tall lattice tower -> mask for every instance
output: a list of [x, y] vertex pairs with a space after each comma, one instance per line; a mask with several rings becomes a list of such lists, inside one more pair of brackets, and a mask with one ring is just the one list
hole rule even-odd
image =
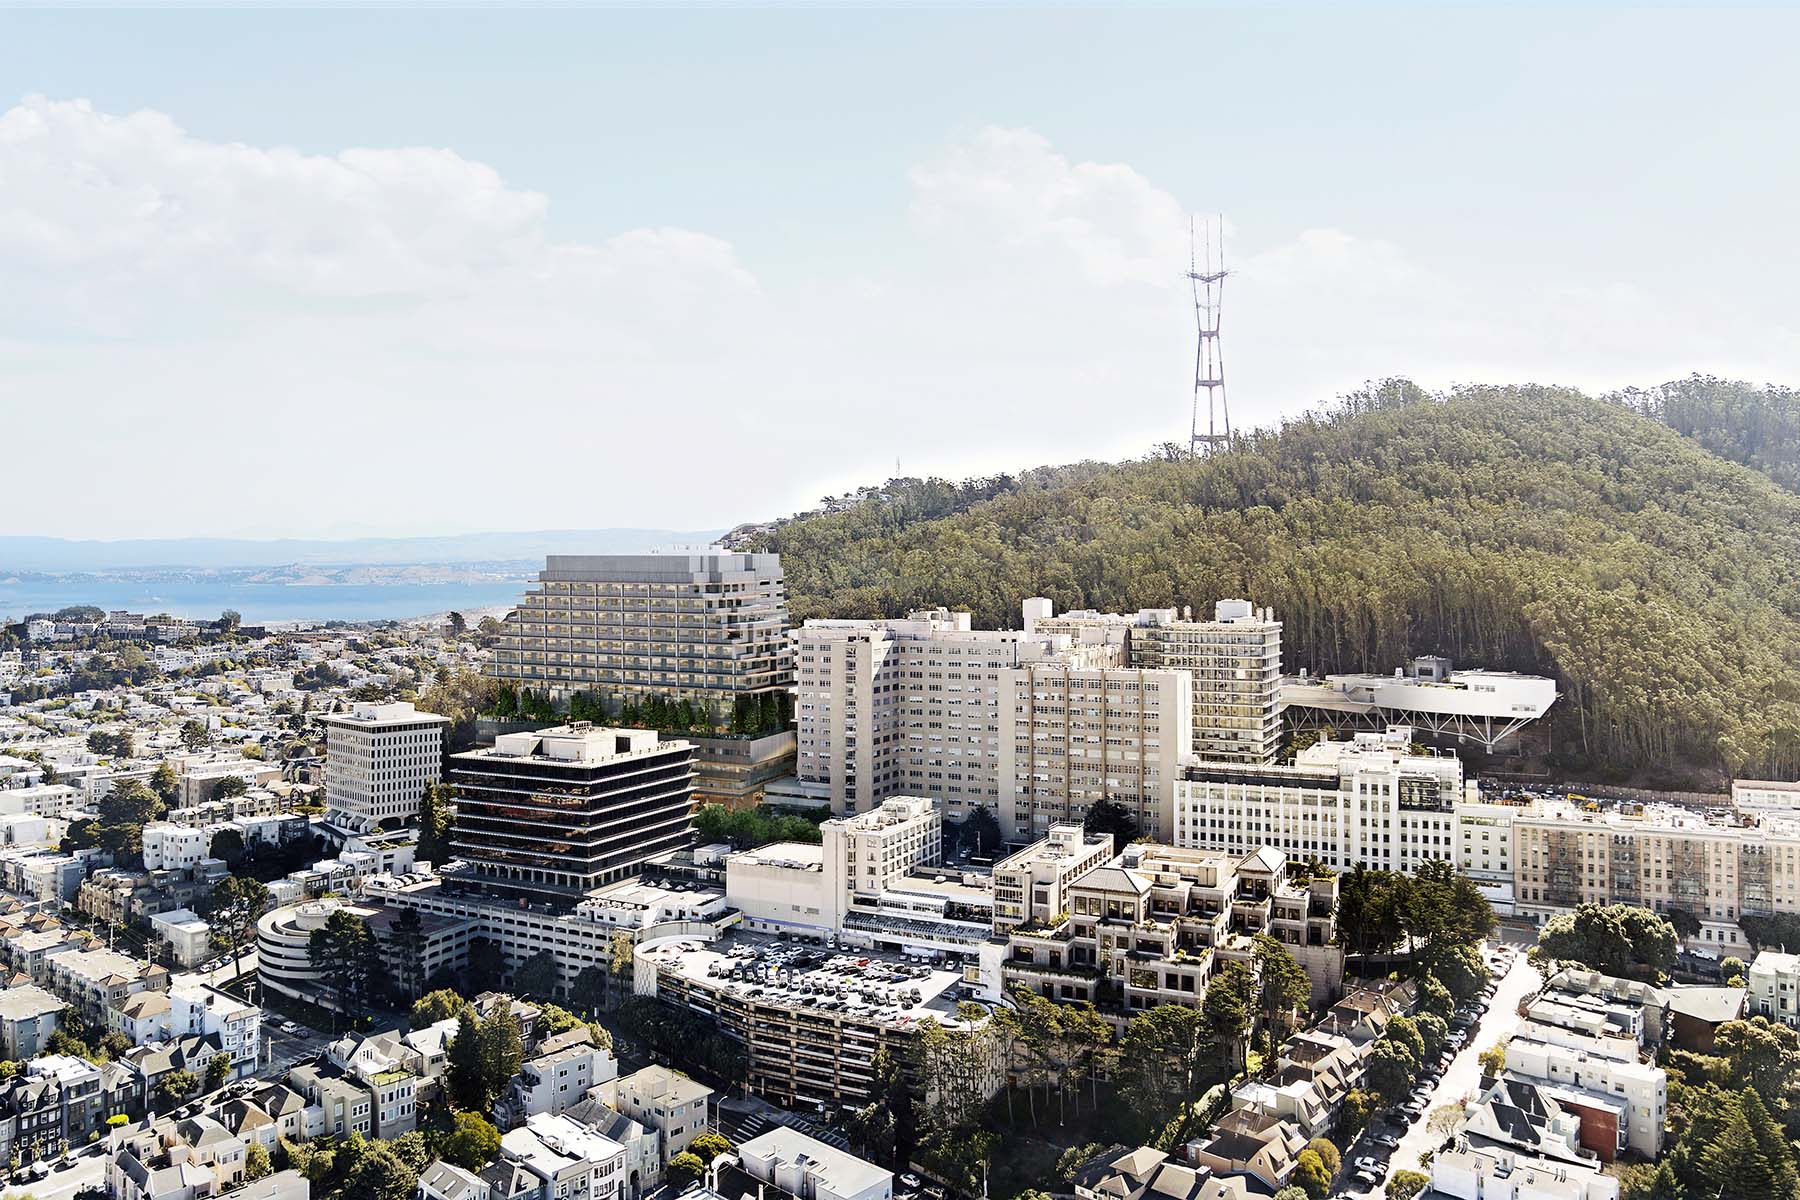
[[[1190, 456], [1227, 447], [1232, 439], [1220, 339], [1223, 282], [1229, 273], [1225, 268], [1222, 241], [1222, 216], [1201, 229], [1197, 248], [1194, 224], [1190, 217], [1190, 267], [1188, 272], [1196, 316], [1197, 342], [1190, 440]], [[1207, 415], [1206, 430], [1201, 432], [1200, 417], [1203, 400]]]

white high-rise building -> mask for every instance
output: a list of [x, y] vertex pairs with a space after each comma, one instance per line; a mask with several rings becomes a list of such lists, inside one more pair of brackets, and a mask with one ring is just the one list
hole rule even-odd
[[946, 816], [961, 821], [974, 807], [1000, 807], [1001, 673], [1017, 663], [1024, 632], [971, 630], [969, 613], [924, 610], [896, 620], [810, 620], [794, 632], [798, 745], [796, 775], [803, 790], [828, 801], [836, 815], [867, 811], [893, 795], [931, 796], [941, 800]]
[[1410, 870], [1426, 860], [1459, 861], [1456, 811], [1465, 791], [1461, 762], [1455, 756], [1410, 753], [1410, 730], [1400, 726], [1383, 734], [1358, 734], [1353, 742], [1320, 741], [1286, 765], [1254, 765], [1189, 759], [1175, 788], [1174, 844], [1244, 853], [1266, 844], [1295, 859], [1317, 858], [1332, 867], [1347, 868], [1360, 862], [1373, 869]]
[[993, 811], [1011, 838], [1036, 838], [1058, 821], [1079, 820], [1103, 794], [1128, 806], [1151, 836], [1166, 836], [1179, 764], [1188, 751], [1191, 684], [1185, 672], [1126, 668], [1122, 640], [1103, 636], [972, 630], [968, 613], [925, 610], [897, 620], [810, 621], [795, 632], [800, 787], [828, 802], [838, 816], [867, 810], [896, 795], [936, 798], [949, 819], [961, 821], [980, 806]]
[[328, 822], [356, 833], [404, 824], [416, 817], [425, 788], [441, 779], [447, 718], [417, 710], [411, 702], [357, 703], [350, 712], [330, 715], [320, 719], [327, 730], [326, 798]]

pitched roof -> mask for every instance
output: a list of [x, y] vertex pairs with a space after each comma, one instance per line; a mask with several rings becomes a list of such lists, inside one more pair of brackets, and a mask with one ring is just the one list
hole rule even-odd
[[483, 1178], [453, 1164], [438, 1160], [429, 1165], [419, 1178], [419, 1186], [449, 1200], [463, 1200], [480, 1194], [488, 1184]]

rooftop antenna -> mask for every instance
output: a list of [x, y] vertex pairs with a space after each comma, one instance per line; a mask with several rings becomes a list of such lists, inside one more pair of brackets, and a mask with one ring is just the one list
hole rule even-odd
[[[1194, 220], [1190, 216], [1190, 266], [1187, 272], [1195, 308], [1197, 339], [1193, 402], [1189, 445], [1191, 457], [1230, 447], [1231, 432], [1221, 347], [1219, 339], [1223, 283], [1229, 273], [1224, 266], [1221, 214], [1200, 230], [1200, 249], [1197, 253]], [[1203, 395], [1208, 417], [1205, 434], [1201, 432], [1199, 418]]]

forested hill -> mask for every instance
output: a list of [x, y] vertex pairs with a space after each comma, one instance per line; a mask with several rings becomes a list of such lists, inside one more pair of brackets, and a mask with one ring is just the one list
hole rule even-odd
[[1640, 413], [1655, 418], [1719, 456], [1762, 472], [1791, 492], [1800, 492], [1800, 392], [1774, 386], [1759, 388], [1702, 375], [1644, 390], [1633, 389], [1608, 397]]
[[1289, 670], [1389, 670], [1415, 653], [1446, 652], [1462, 662], [1555, 674], [1565, 691], [1556, 715], [1559, 752], [1576, 768], [1628, 767], [1652, 776], [1676, 768], [1792, 776], [1800, 756], [1800, 498], [1621, 403], [1545, 387], [1467, 388], [1436, 396], [1392, 383], [1198, 462], [1172, 457], [1113, 465], [1089, 464], [958, 486], [938, 481], [897, 480], [844, 510], [781, 522], [761, 542], [783, 554], [796, 617], [894, 615], [922, 605], [968, 607], [981, 625], [1016, 626], [1020, 598], [1046, 594], [1059, 606], [1123, 611], [1184, 604], [1206, 612], [1217, 597], [1243, 596], [1278, 610]]

